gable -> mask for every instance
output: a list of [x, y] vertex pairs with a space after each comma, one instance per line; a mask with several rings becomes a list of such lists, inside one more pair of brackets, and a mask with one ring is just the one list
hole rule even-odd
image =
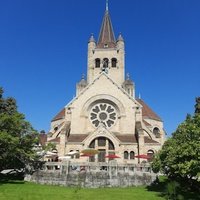
[[84, 89], [83, 90], [82, 92], [70, 102], [66, 105], [66, 107], [71, 106], [77, 101], [80, 99], [83, 99], [83, 95], [84, 96], [88, 98], [84, 98], [85, 100], [85, 101], [93, 96], [101, 94], [109, 95], [114, 97], [120, 101], [123, 102], [123, 100], [125, 100], [129, 102], [133, 107], [141, 107], [140, 103], [139, 103], [131, 96], [120, 86], [115, 83], [105, 72], [102, 72], [95, 80]]

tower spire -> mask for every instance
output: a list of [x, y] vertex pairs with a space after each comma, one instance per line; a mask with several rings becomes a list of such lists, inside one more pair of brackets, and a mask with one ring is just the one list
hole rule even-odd
[[102, 25], [100, 30], [99, 37], [97, 45], [97, 48], [112, 48], [116, 47], [116, 42], [114, 33], [111, 20], [108, 9], [109, 9], [108, 6], [108, 0], [106, 0], [106, 10], [103, 18]]

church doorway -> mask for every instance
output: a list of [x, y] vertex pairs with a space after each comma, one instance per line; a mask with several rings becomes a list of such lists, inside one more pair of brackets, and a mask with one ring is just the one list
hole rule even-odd
[[109, 155], [113, 154], [115, 149], [114, 146], [113, 142], [109, 139], [105, 137], [98, 137], [96, 138], [90, 143], [89, 148], [92, 148], [98, 150], [98, 154], [91, 157], [90, 157], [89, 161], [92, 162], [105, 162], [106, 160], [105, 156], [108, 155]]

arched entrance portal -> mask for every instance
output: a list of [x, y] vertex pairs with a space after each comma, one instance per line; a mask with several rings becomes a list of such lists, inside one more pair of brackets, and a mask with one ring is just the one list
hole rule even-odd
[[93, 148], [97, 150], [98, 150], [98, 155], [90, 157], [89, 161], [92, 162], [105, 162], [106, 159], [105, 156], [108, 155], [114, 154], [114, 150], [115, 150], [113, 142], [109, 139], [105, 137], [98, 137], [93, 140], [92, 141], [89, 146], [89, 148]]

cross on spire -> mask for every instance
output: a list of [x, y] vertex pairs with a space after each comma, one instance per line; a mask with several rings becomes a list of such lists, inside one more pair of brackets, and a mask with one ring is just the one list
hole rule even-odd
[[106, 11], [108, 11], [108, 0], [106, 0]]

